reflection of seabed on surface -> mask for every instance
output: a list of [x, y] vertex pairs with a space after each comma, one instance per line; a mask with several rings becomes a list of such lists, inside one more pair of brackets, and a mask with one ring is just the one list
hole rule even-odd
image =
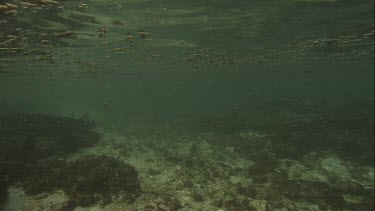
[[[163, 9], [148, 6], [147, 9], [134, 8], [133, 2], [127, 2], [126, 6], [107, 2], [105, 9], [99, 4], [80, 4], [74, 3], [68, 4], [39, 2], [38, 4], [16, 5], [2, 4], [3, 11], [20, 11], [14, 20], [12, 16], [5, 16], [8, 21], [2, 21], [4, 31], [4, 36], [0, 40], [0, 52], [22, 58], [26, 54], [37, 63], [46, 66], [64, 63], [76, 63], [79, 69], [84, 69], [80, 77], [87, 73], [108, 74], [114, 74], [123, 72], [117, 67], [128, 66], [127, 62], [123, 63], [127, 59], [136, 64], [160, 64], [167, 63], [173, 58], [175, 64], [188, 63], [196, 70], [205, 66], [238, 65], [247, 65], [253, 69], [253, 65], [269, 65], [323, 63], [345, 63], [349, 61], [359, 62], [373, 57], [373, 46], [371, 40], [374, 36], [373, 23], [364, 17], [360, 17], [341, 26], [345, 32], [337, 33], [333, 32], [325, 33], [325, 27], [315, 29], [313, 40], [309, 27], [315, 16], [301, 19], [298, 12], [288, 13], [283, 5], [257, 3], [259, 7], [276, 13], [259, 13], [257, 7], [251, 4], [251, 9], [247, 11], [246, 6], [239, 8], [221, 8], [220, 3], [209, 10], [200, 4], [188, 9], [162, 7]], [[329, 18], [335, 20], [346, 11], [347, 7], [351, 7], [350, 12], [365, 12], [365, 7], [361, 4], [354, 7], [336, 2], [322, 2], [318, 5], [314, 2], [297, 3], [292, 1], [284, 3], [307, 11], [317, 6], [322, 9], [320, 20], [326, 18], [324, 11], [328, 10], [326, 6], [336, 3], [339, 8], [343, 8], [343, 12], [338, 11], [337, 17], [330, 14]], [[94, 56], [87, 56], [82, 52], [76, 52], [66, 57], [52, 50], [64, 46], [68, 49], [76, 49], [88, 46], [95, 48]], [[296, 30], [295, 36], [279, 43], [277, 39], [284, 39], [285, 33], [280, 27], [284, 24]], [[12, 31], [8, 24], [12, 25], [15, 19], [25, 25]], [[287, 14], [301, 21], [295, 22], [293, 18], [280, 25], [280, 20]], [[13, 74], [17, 72], [17, 68], [7, 71], [3, 68], [11, 68], [6, 65], [2, 65], [3, 72]], [[269, 28], [272, 39], [262, 34], [265, 26]], [[215, 49], [222, 51], [228, 51], [225, 55], [219, 56], [215, 53]], [[345, 28], [351, 29], [352, 24], [359, 32], [353, 32]], [[250, 18], [252, 21], [244, 23], [242, 17]], [[22, 7], [28, 8], [33, 11], [35, 7], [36, 15]], [[183, 52], [182, 54], [166, 53], [176, 51]], [[206, 49], [203, 54], [199, 53], [202, 49]], [[354, 24], [362, 23], [360, 28]], [[202, 34], [197, 40], [196, 34]], [[111, 11], [111, 16], [104, 12]], [[148, 17], [156, 17], [156, 21]], [[105, 64], [111, 63], [111, 68]], [[98, 64], [98, 59], [103, 61]], [[157, 53], [161, 49], [163, 53]], [[109, 61], [105, 59], [111, 57]], [[266, 43], [275, 43], [271, 45]]]

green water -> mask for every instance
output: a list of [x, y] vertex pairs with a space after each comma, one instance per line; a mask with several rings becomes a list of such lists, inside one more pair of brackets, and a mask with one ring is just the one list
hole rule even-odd
[[[132, 120], [142, 119], [171, 122], [188, 122], [211, 116], [230, 113], [235, 109], [246, 112], [254, 107], [273, 107], [299, 104], [300, 108], [306, 104], [317, 109], [339, 108], [346, 105], [362, 101], [371, 101], [373, 97], [373, 74], [371, 64], [365, 65], [345, 65], [341, 64], [327, 65], [312, 64], [308, 65], [288, 65], [252, 67], [259, 69], [245, 70], [233, 70], [234, 67], [219, 67], [220, 71], [214, 69], [218, 67], [200, 69], [196, 72], [189, 71], [189, 67], [183, 67], [176, 65], [165, 70], [163, 66], [153, 68], [153, 73], [142, 73], [142, 68], [138, 74], [126, 76], [110, 75], [89, 76], [78, 80], [59, 76], [52, 78], [48, 76], [20, 77], [4, 77], [2, 92], [2, 112], [6, 114], [16, 112], [42, 113], [69, 116], [73, 112], [79, 116], [86, 114], [92, 118], [110, 125], [114, 122], [125, 122]], [[161, 68], [160, 72], [155, 68]], [[279, 112], [283, 112], [281, 107]]]
[[[363, 134], [367, 144], [355, 149], [348, 146], [347, 151], [356, 155], [363, 154], [371, 157], [373, 150], [361, 151], [373, 147], [373, 130], [368, 130], [374, 123], [374, 0], [283, 0], [277, 1], [261, 0], [204, 0], [200, 1], [186, 0], [169, 1], [159, 0], [58, 1], [58, 3], [37, 1], [25, 1], [36, 5], [23, 8], [20, 1], [0, 0], [0, 6], [9, 3], [16, 4], [16, 13], [6, 13], [12, 10], [10, 6], [0, 12], [0, 115], [39, 114], [77, 118], [84, 116], [95, 121], [98, 127], [117, 130], [124, 134], [132, 134], [140, 137], [163, 133], [163, 127], [186, 134], [212, 133], [216, 136], [231, 137], [247, 131], [260, 131], [271, 134], [287, 125], [327, 118], [330, 123], [327, 128], [338, 128], [352, 135]], [[344, 157], [349, 162], [358, 162], [366, 166], [373, 166], [373, 160], [364, 161], [363, 157]], [[305, 137], [315, 137], [317, 132], [301, 130], [306, 132]], [[275, 156], [281, 159], [297, 159], [293, 156]], [[75, 33], [63, 36], [66, 31]], [[237, 210], [228, 207], [223, 210]], [[360, 128], [353, 133], [352, 128]], [[311, 140], [302, 138], [301, 142]]]

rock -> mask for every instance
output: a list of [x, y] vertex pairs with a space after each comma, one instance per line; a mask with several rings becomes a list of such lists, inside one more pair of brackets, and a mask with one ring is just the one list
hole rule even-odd
[[349, 172], [347, 167], [343, 165], [342, 161], [339, 159], [335, 157], [330, 157], [322, 160], [321, 163], [322, 168], [329, 174], [334, 177], [340, 178], [344, 181], [346, 181], [351, 180], [351, 176]]

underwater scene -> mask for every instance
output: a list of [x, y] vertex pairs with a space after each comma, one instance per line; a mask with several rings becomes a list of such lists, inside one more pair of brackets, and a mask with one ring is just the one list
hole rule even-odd
[[0, 0], [0, 211], [275, 211], [374, 211], [374, 0]]

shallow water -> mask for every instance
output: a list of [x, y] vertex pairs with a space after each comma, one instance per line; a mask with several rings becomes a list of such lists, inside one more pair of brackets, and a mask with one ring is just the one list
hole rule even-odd
[[[291, 162], [297, 162], [314, 172], [310, 175], [328, 174], [321, 177], [334, 177], [335, 192], [346, 195], [348, 187], [356, 183], [373, 193], [373, 182], [369, 186], [365, 175], [373, 170], [374, 78], [374, 1], [362, 0], [355, 1], [339, 0], [226, 1], [222, 0], [188, 1], [139, 1], [134, 0], [86, 1], [24, 1], [0, 0], [0, 112], [3, 128], [10, 127], [6, 116], [31, 115], [37, 114], [78, 119], [83, 118], [95, 121], [96, 129], [104, 138], [91, 149], [79, 149], [72, 154], [59, 154], [51, 156], [69, 160], [78, 153], [116, 155], [120, 160], [133, 165], [139, 174], [143, 193], [158, 192], [162, 189], [144, 187], [148, 182], [149, 171], [140, 161], [154, 158], [138, 158], [142, 153], [134, 145], [133, 140], [174, 165], [178, 174], [178, 168], [192, 168], [188, 164], [200, 165], [196, 159], [206, 159], [210, 162], [235, 162], [244, 158], [246, 165], [231, 168], [249, 169], [268, 164], [269, 157], [282, 163], [261, 174], [270, 176], [282, 170], [289, 173], [288, 181], [306, 181], [306, 175], [293, 176]], [[224, 196], [221, 203], [212, 202], [213, 194], [201, 187], [203, 182], [186, 173], [183, 180], [189, 177], [194, 185], [177, 190], [172, 188], [170, 194], [180, 191], [192, 192], [202, 196], [183, 194], [176, 198], [182, 210], [249, 210], [249, 206], [237, 203], [236, 193], [258, 210], [263, 210], [256, 200], [265, 200], [264, 209], [277, 210], [270, 201], [273, 196], [271, 192], [252, 194], [243, 194], [242, 189]], [[352, 210], [355, 204], [346, 199], [346, 204], [306, 200], [313, 195], [302, 196], [285, 196], [292, 203], [279, 205], [282, 209], [294, 203], [312, 203], [296, 209], [312, 209], [316, 205], [322, 210]], [[258, 176], [239, 171], [234, 176], [256, 180]], [[359, 200], [360, 210], [371, 210], [373, 203]], [[222, 161], [218, 157], [222, 150], [229, 148], [231, 154]], [[142, 198], [135, 202], [134, 208], [154, 200]], [[134, 153], [128, 156], [121, 154], [120, 149], [127, 148]], [[350, 170], [350, 176], [340, 174], [343, 165]], [[277, 190], [281, 186], [273, 176], [270, 180]], [[233, 187], [232, 183], [219, 185], [215, 183], [218, 189]], [[154, 165], [159, 165], [159, 171], [166, 172], [165, 165], [155, 161]], [[248, 184], [241, 179], [241, 185], [254, 188], [258, 182]], [[356, 198], [364, 197], [369, 192], [356, 191]], [[158, 140], [165, 145], [163, 150], [152, 142]], [[172, 205], [164, 205], [170, 208], [159, 208], [169, 210], [178, 209]], [[182, 152], [175, 144], [190, 150]], [[10, 141], [6, 137], [4, 128], [3, 143]], [[197, 149], [199, 156], [188, 153]], [[228, 172], [232, 172], [225, 168], [216, 171]], [[323, 163], [328, 158], [329, 168]], [[259, 158], [261, 154], [267, 154], [266, 158]], [[111, 133], [120, 133], [112, 138]], [[184, 197], [194, 198], [191, 202]], [[322, 178], [324, 185], [329, 182]], [[160, 183], [165, 180], [157, 178]]]

